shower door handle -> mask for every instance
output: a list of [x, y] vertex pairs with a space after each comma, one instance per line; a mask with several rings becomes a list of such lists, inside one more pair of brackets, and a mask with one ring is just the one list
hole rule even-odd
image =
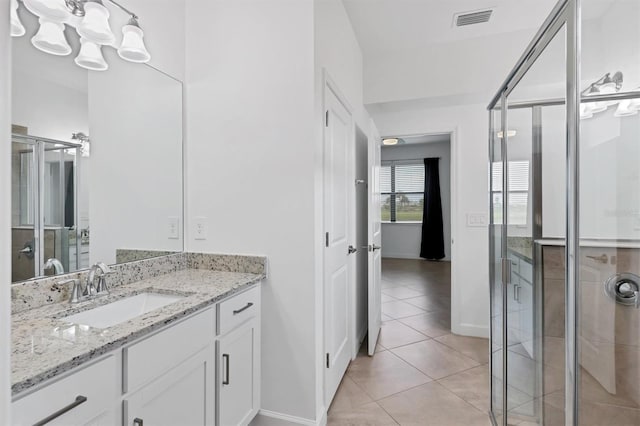
[[514, 300], [518, 303], [520, 303], [520, 285], [515, 284], [514, 287]]

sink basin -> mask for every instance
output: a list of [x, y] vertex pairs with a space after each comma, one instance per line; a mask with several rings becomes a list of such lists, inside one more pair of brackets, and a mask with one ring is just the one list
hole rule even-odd
[[185, 296], [153, 293], [142, 293], [72, 315], [63, 318], [61, 319], [72, 323], [85, 325], [96, 328], [103, 329], [119, 324], [154, 310], [182, 300]]

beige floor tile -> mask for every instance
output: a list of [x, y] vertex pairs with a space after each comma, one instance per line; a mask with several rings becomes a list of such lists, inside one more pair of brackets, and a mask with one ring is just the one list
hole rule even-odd
[[429, 377], [419, 371], [388, 350], [379, 353], [372, 357], [359, 357], [350, 364], [347, 373], [353, 381], [359, 385], [372, 399], [377, 400], [431, 381]]
[[488, 365], [481, 365], [445, 378], [438, 381], [443, 386], [482, 412], [489, 412], [490, 408], [490, 394], [489, 369]]
[[382, 303], [382, 313], [391, 317], [395, 319], [403, 318], [420, 314], [425, 312], [425, 311], [415, 306], [402, 301], [396, 301], [392, 302]]
[[429, 340], [393, 349], [391, 351], [433, 379], [439, 379], [478, 366], [478, 362], [434, 340]]
[[381, 303], [391, 302], [392, 301], [396, 301], [397, 299], [391, 296], [384, 294], [384, 292], [383, 291], [381, 299]]
[[329, 416], [335, 411], [345, 411], [352, 410], [372, 402], [374, 401], [347, 375], [345, 375], [337, 391], [329, 410]]
[[418, 297], [425, 293], [423, 291], [412, 289], [408, 287], [403, 286], [401, 287], [397, 287], [382, 289], [382, 294], [385, 295], [390, 296], [396, 299], [408, 299]]
[[491, 424], [488, 415], [483, 413], [436, 382], [432, 382], [379, 401], [380, 405], [401, 425], [444, 426], [487, 426]]
[[393, 321], [385, 322], [382, 327], [379, 342], [382, 346], [388, 349], [394, 348], [429, 339], [430, 338], [397, 320]]
[[328, 415], [327, 422], [327, 426], [396, 426], [397, 422], [391, 417], [376, 403], [374, 402], [352, 409], [339, 411], [337, 410], [332, 412]]
[[420, 296], [408, 299], [404, 299], [404, 301], [411, 304], [421, 308], [428, 312], [439, 311], [450, 311], [450, 297], [435, 295], [437, 296]]
[[452, 348], [482, 364], [489, 363], [489, 339], [470, 337], [460, 336], [452, 334], [437, 337], [435, 340]]
[[405, 324], [426, 335], [433, 338], [452, 333], [451, 331], [450, 313], [445, 311], [438, 311], [409, 317], [401, 318], [400, 321]]

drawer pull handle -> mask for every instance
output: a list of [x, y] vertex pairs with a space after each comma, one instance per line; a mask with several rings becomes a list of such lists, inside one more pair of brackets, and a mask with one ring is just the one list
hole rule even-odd
[[225, 375], [222, 384], [225, 385], [229, 385], [230, 383], [230, 356], [227, 354], [223, 354], [222, 357], [223, 357], [223, 361], [225, 365]]
[[38, 422], [33, 425], [35, 426], [42, 426], [46, 424], [68, 412], [87, 401], [87, 397], [79, 395], [75, 399], [75, 401], [45, 418]]
[[139, 418], [134, 418], [133, 422], [134, 426], [143, 426], [143, 419]]
[[238, 310], [234, 310], [233, 313], [233, 315], [235, 315], [239, 314], [248, 309], [252, 307], [253, 305], [253, 303], [252, 302], [248, 302], [246, 306]]

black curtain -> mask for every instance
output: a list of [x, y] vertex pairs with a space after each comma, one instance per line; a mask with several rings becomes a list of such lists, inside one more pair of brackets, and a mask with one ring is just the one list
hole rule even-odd
[[439, 158], [424, 158], [425, 174], [424, 202], [423, 211], [422, 238], [420, 257], [432, 260], [437, 260], [445, 258], [443, 221], [439, 175]]

